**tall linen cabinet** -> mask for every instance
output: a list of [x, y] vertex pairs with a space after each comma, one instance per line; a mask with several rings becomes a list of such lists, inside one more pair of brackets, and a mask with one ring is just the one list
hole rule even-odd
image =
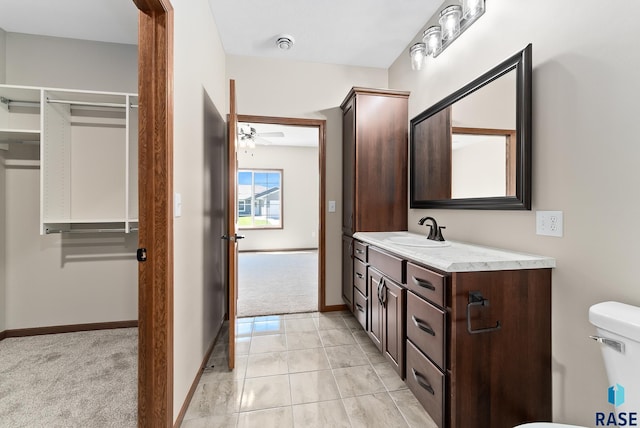
[[[407, 230], [407, 206], [408, 110], [409, 92], [390, 90], [353, 87], [341, 105], [343, 116], [343, 215], [342, 220], [343, 242], [343, 278], [342, 291], [343, 299], [352, 312], [359, 310], [354, 301], [366, 303], [370, 297], [354, 287], [354, 248], [352, 236], [354, 232], [394, 231]], [[364, 329], [368, 328], [366, 317], [359, 317]]]

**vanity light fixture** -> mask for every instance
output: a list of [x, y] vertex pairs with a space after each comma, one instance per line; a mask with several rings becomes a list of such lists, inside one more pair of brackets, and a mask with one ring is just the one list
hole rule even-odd
[[425, 43], [416, 43], [410, 48], [411, 64], [412, 70], [416, 71], [417, 70], [421, 70], [424, 65], [426, 57], [426, 47]]
[[[411, 64], [413, 70], [420, 70], [424, 65], [427, 56], [436, 57], [480, 17], [485, 13], [485, 0], [460, 0], [461, 5], [455, 4], [447, 6], [438, 13], [438, 21], [439, 25], [434, 25], [429, 27], [423, 32], [422, 43], [417, 43], [411, 46], [410, 50]], [[423, 54], [423, 59], [418, 55]]]

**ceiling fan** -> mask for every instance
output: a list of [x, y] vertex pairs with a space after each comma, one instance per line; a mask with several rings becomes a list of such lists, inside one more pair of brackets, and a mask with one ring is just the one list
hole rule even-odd
[[256, 129], [247, 123], [243, 123], [238, 125], [239, 146], [242, 148], [248, 147], [249, 148], [255, 148], [256, 143], [263, 145], [270, 145], [272, 142], [264, 138], [279, 138], [285, 136], [283, 132], [257, 132]]

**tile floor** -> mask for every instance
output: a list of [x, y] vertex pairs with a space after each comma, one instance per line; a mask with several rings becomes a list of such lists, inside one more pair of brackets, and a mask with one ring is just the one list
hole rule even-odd
[[327, 427], [381, 428], [404, 427], [436, 428], [432, 420], [374, 345], [354, 317], [348, 312], [279, 315], [237, 319], [236, 369], [230, 372], [226, 367], [227, 337], [220, 338], [199, 383], [181, 426], [185, 428], [216, 427], [302, 428]]

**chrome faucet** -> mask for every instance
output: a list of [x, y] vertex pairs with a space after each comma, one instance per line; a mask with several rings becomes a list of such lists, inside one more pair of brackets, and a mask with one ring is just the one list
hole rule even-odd
[[419, 225], [425, 225], [425, 222], [429, 220], [433, 223], [431, 224], [426, 224], [430, 229], [427, 239], [438, 241], [445, 241], [445, 240], [442, 234], [442, 229], [444, 229], [447, 227], [439, 227], [434, 217], [427, 216], [420, 219], [418, 222]]

